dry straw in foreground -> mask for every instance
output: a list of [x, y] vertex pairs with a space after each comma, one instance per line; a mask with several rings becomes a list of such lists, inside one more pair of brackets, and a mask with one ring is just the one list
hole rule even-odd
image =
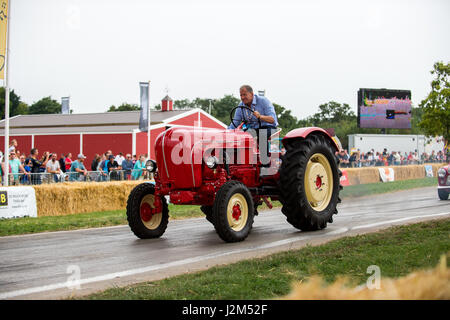
[[313, 276], [306, 283], [295, 283], [292, 292], [288, 295], [280, 299], [289, 300], [450, 300], [450, 269], [447, 265], [446, 255], [442, 255], [440, 262], [434, 269], [414, 272], [404, 277], [396, 279], [381, 279], [381, 284], [380, 289], [370, 289], [365, 285], [354, 288], [348, 286], [349, 281], [345, 278], [339, 278], [333, 283], [327, 286], [320, 276]]

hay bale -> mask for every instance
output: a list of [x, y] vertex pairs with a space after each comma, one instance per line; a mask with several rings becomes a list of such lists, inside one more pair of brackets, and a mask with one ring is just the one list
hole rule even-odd
[[120, 210], [126, 208], [126, 202], [129, 194], [134, 187], [143, 181], [117, 181], [115, 182], [67, 183], [51, 184], [47, 184], [32, 186], [35, 190], [36, 194], [38, 216], [55, 216], [79, 213], [86, 213], [98, 211]]
[[445, 165], [446, 164], [428, 163], [430, 164], [417, 165], [395, 166], [391, 167], [394, 169], [395, 173], [395, 180], [403, 180], [416, 179], [425, 178], [426, 176], [425, 165], [432, 165], [433, 175], [436, 178], [438, 169]]
[[324, 300], [425, 300], [446, 300], [450, 299], [450, 269], [447, 264], [445, 255], [442, 256], [439, 264], [433, 270], [418, 271], [397, 279], [391, 279], [387, 278], [381, 279], [381, 283], [380, 289], [370, 289], [365, 285], [353, 288], [349, 284], [348, 278], [343, 277], [339, 278], [333, 283], [327, 286], [321, 277], [317, 276], [313, 276], [306, 282], [299, 282], [293, 285], [291, 293], [280, 299], [289, 300], [313, 300], [317, 299]]
[[[348, 178], [350, 185], [357, 185], [362, 184], [375, 183], [380, 182], [379, 168], [394, 168], [395, 181], [426, 178], [425, 165], [405, 165], [403, 166], [373, 167], [351, 168], [343, 168], [340, 170], [346, 170], [348, 174]], [[435, 178], [437, 175], [437, 170], [446, 164], [442, 164], [430, 163], [433, 169], [433, 174]]]
[[425, 171], [425, 169], [423, 165], [408, 165], [404, 166], [393, 166], [392, 168], [394, 169], [395, 175], [395, 179], [396, 181], [413, 179], [418, 179], [423, 178], [426, 176]]
[[348, 178], [350, 185], [355, 185], [371, 183], [375, 183], [380, 181], [379, 170], [378, 172], [378, 167], [366, 167], [362, 168], [349, 168], [344, 170], [346, 170], [348, 174]]

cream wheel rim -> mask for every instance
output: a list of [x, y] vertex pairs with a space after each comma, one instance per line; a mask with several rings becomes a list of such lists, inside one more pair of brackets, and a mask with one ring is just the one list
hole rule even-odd
[[228, 203], [227, 210], [227, 218], [229, 225], [233, 231], [238, 231], [242, 230], [245, 226], [247, 222], [248, 218], [248, 204], [245, 198], [242, 194], [237, 193], [233, 195], [230, 199]]
[[330, 163], [326, 157], [323, 154], [318, 153], [311, 155], [306, 167], [304, 181], [307, 200], [312, 208], [317, 211], [323, 211], [329, 204], [332, 196], [333, 186], [333, 175]]
[[162, 220], [162, 212], [158, 213], [152, 214], [148, 212], [148, 209], [155, 209], [155, 196], [151, 194], [148, 194], [143, 197], [140, 204], [140, 215], [142, 223], [144, 224], [147, 229], [151, 230], [155, 230], [160, 224]]

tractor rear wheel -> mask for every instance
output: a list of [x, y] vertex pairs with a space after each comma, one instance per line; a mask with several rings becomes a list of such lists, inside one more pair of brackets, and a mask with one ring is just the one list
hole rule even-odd
[[217, 192], [214, 203], [212, 213], [214, 227], [220, 238], [226, 242], [234, 242], [243, 241], [249, 234], [253, 225], [254, 213], [254, 206], [252, 197], [250, 192], [246, 186], [240, 182], [231, 180], [225, 183]]
[[438, 195], [441, 200], [447, 200], [449, 196], [449, 192], [446, 191], [441, 189], [438, 189]]
[[205, 214], [206, 218], [210, 223], [214, 224], [213, 219], [212, 208], [214, 207], [210, 206], [208, 206], [204, 205], [200, 207], [201, 211]]
[[155, 212], [155, 201], [158, 201], [157, 197], [154, 195], [155, 191], [154, 185], [150, 183], [142, 183], [135, 187], [131, 192], [128, 198], [127, 205], [127, 218], [130, 228], [137, 237], [142, 239], [157, 238], [161, 236], [165, 231], [167, 227], [169, 216], [169, 212], [166, 200], [163, 196], [159, 197], [161, 204], [161, 212]]
[[287, 221], [296, 228], [305, 231], [317, 230], [326, 228], [328, 222], [333, 222], [332, 214], [337, 214], [336, 206], [340, 202], [339, 193], [342, 188], [340, 184], [340, 177], [342, 174], [338, 167], [338, 160], [334, 153], [334, 149], [329, 141], [324, 136], [318, 135], [311, 135], [304, 139], [298, 139], [287, 141], [285, 144], [286, 152], [282, 159], [282, 163], [280, 169], [280, 175], [279, 188], [283, 214], [287, 217]]

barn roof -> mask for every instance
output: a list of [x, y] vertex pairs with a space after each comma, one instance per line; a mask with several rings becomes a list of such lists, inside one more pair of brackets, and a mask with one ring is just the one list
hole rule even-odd
[[[131, 132], [139, 126], [140, 111], [126, 111], [122, 112], [87, 113], [77, 114], [54, 114], [32, 115], [21, 115], [10, 118], [10, 135], [19, 134], [61, 133], [98, 132]], [[151, 111], [151, 125], [160, 124], [173, 117], [178, 117], [193, 110], [175, 110], [173, 111]], [[4, 134], [5, 120], [0, 120], [0, 134]]]

